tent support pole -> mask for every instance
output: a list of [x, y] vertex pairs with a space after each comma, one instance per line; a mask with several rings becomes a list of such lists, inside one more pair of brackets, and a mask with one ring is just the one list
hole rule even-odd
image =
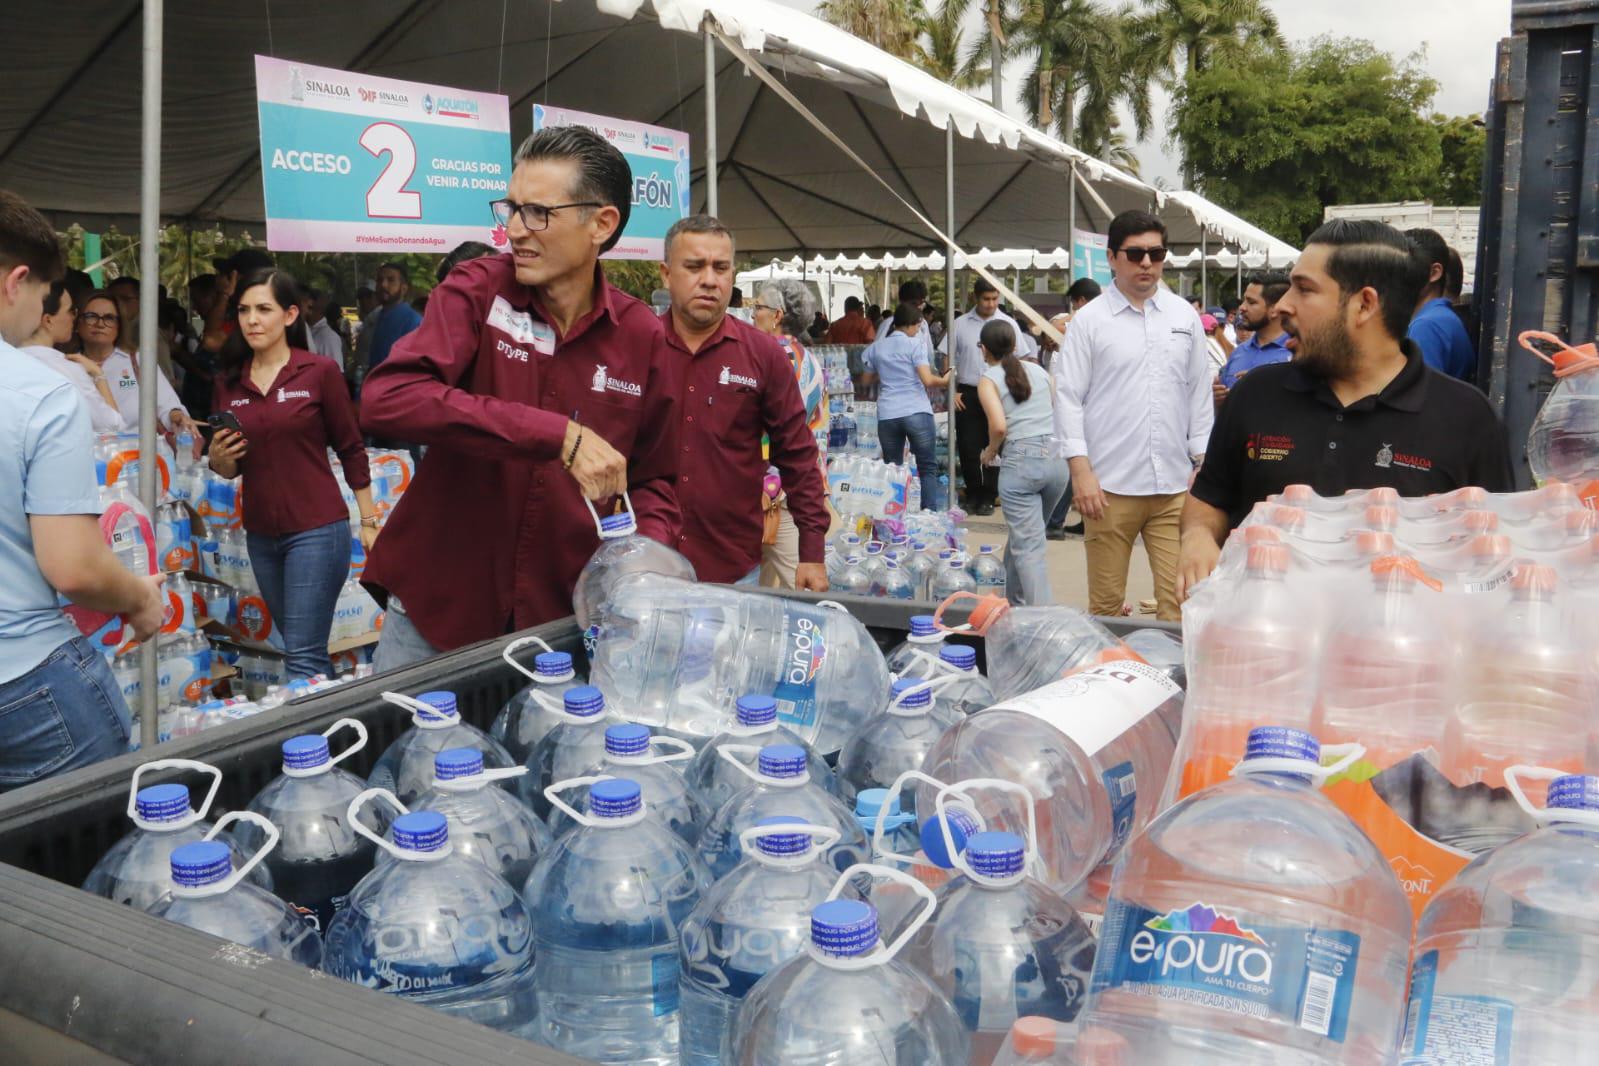
[[1243, 286], [1243, 267], [1242, 258], [1244, 249], [1242, 243], [1237, 248], [1236, 275], [1236, 296], [1241, 302]]
[[[953, 244], [948, 244], [945, 249], [946, 317], [945, 347], [948, 354], [948, 368], [954, 368], [956, 352], [954, 328], [956, 316], [955, 259], [958, 248]], [[957, 448], [955, 422], [957, 385], [952, 374], [947, 389], [947, 436], [948, 444], [947, 469], [948, 497], [945, 502], [947, 507], [954, 508], [956, 499], [956, 464]], [[946, 233], [953, 235], [956, 231], [955, 202], [955, 124], [952, 117], [946, 119]]]
[[719, 207], [718, 186], [718, 157], [715, 51], [715, 39], [707, 27], [703, 32], [704, 42], [705, 77], [706, 173], [707, 191], [706, 208], [708, 215], [717, 216]]
[[1206, 231], [1201, 227], [1201, 239], [1200, 248], [1201, 252], [1200, 267], [1200, 290], [1201, 304], [1209, 307], [1208, 284], [1208, 244]]
[[[1077, 180], [1075, 159], [1068, 166], [1068, 267], [1066, 273], [1066, 282], [1068, 289], [1075, 280], [1076, 266], [1076, 241], [1075, 236], [1077, 224]], [[1085, 264], [1086, 269], [1084, 277], [1092, 273], [1092, 264]]]
[[[140, 389], [139, 462], [139, 498], [147, 514], [156, 515], [157, 489], [156, 439], [158, 356], [158, 312], [162, 90], [163, 0], [145, 0], [143, 16], [143, 53], [140, 251], [139, 377], [146, 385]], [[140, 697], [140, 745], [145, 752], [153, 752], [158, 740], [157, 685], [157, 640], [146, 640], [139, 649]]]

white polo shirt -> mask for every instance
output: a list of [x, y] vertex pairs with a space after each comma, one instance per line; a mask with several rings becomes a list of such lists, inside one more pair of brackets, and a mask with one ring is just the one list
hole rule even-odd
[[[140, 382], [131, 356], [119, 348], [101, 365], [127, 429], [136, 429], [140, 424]], [[171, 384], [157, 368], [156, 376], [157, 398], [156, 408], [158, 428], [165, 430], [170, 429], [168, 418], [171, 411], [182, 408], [182, 404]]]
[[[998, 310], [989, 318], [980, 317], [975, 310], [970, 310], [955, 319], [953, 334], [954, 340], [953, 355], [957, 384], [975, 388], [988, 367], [978, 348], [981, 331], [990, 321], [1008, 322], [1016, 332], [1017, 341], [1016, 354], [1023, 357], [1028, 353], [1030, 339], [1005, 312]], [[949, 351], [947, 335], [937, 348], [939, 352]]]

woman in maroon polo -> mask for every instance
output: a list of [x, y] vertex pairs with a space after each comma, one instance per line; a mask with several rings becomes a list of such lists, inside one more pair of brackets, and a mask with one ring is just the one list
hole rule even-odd
[[226, 479], [245, 475], [243, 521], [253, 571], [271, 615], [283, 635], [289, 678], [333, 673], [327, 644], [337, 597], [348, 576], [351, 550], [347, 509], [326, 457], [328, 448], [335, 450], [361, 510], [360, 540], [369, 551], [378, 531], [367, 458], [354, 410], [336, 363], [310, 353], [305, 324], [300, 321], [301, 291], [288, 274], [268, 267], [240, 283], [235, 329], [219, 354], [212, 412], [236, 417], [244, 432], [219, 427], [211, 443], [210, 468]]

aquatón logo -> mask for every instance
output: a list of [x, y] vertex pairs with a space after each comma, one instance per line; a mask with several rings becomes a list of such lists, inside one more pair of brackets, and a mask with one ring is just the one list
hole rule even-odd
[[1196, 902], [1188, 907], [1174, 910], [1146, 921], [1129, 942], [1128, 954], [1131, 961], [1140, 965], [1158, 961], [1160, 975], [1233, 978], [1264, 985], [1271, 983], [1273, 960], [1265, 941], [1253, 931], [1240, 925], [1235, 919], [1204, 903]]

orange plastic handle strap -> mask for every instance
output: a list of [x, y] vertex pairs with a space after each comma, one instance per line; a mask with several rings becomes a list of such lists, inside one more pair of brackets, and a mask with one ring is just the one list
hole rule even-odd
[[1439, 592], [1443, 590], [1442, 582], [1427, 573], [1413, 556], [1390, 554], [1374, 559], [1370, 568], [1373, 575], [1380, 576], [1399, 571], [1410, 573], [1420, 584]]
[[[1599, 349], [1592, 343], [1572, 348], [1556, 335], [1543, 331], [1531, 330], [1520, 333], [1517, 338], [1520, 345], [1555, 368], [1555, 378], [1562, 378], [1599, 366]], [[1534, 345], [1533, 341], [1544, 341], [1558, 349], [1556, 356], [1549, 356]]]
[[951, 627], [943, 624], [942, 619], [944, 611], [961, 599], [971, 599], [981, 604], [984, 598], [973, 592], [961, 591], [952, 594], [939, 604], [934, 614], [934, 624], [936, 629], [943, 632], [974, 632], [978, 635], [986, 635], [987, 623], [993, 619], [987, 619], [982, 627], [978, 628], [975, 616], [975, 607], [973, 620], [962, 627]]

